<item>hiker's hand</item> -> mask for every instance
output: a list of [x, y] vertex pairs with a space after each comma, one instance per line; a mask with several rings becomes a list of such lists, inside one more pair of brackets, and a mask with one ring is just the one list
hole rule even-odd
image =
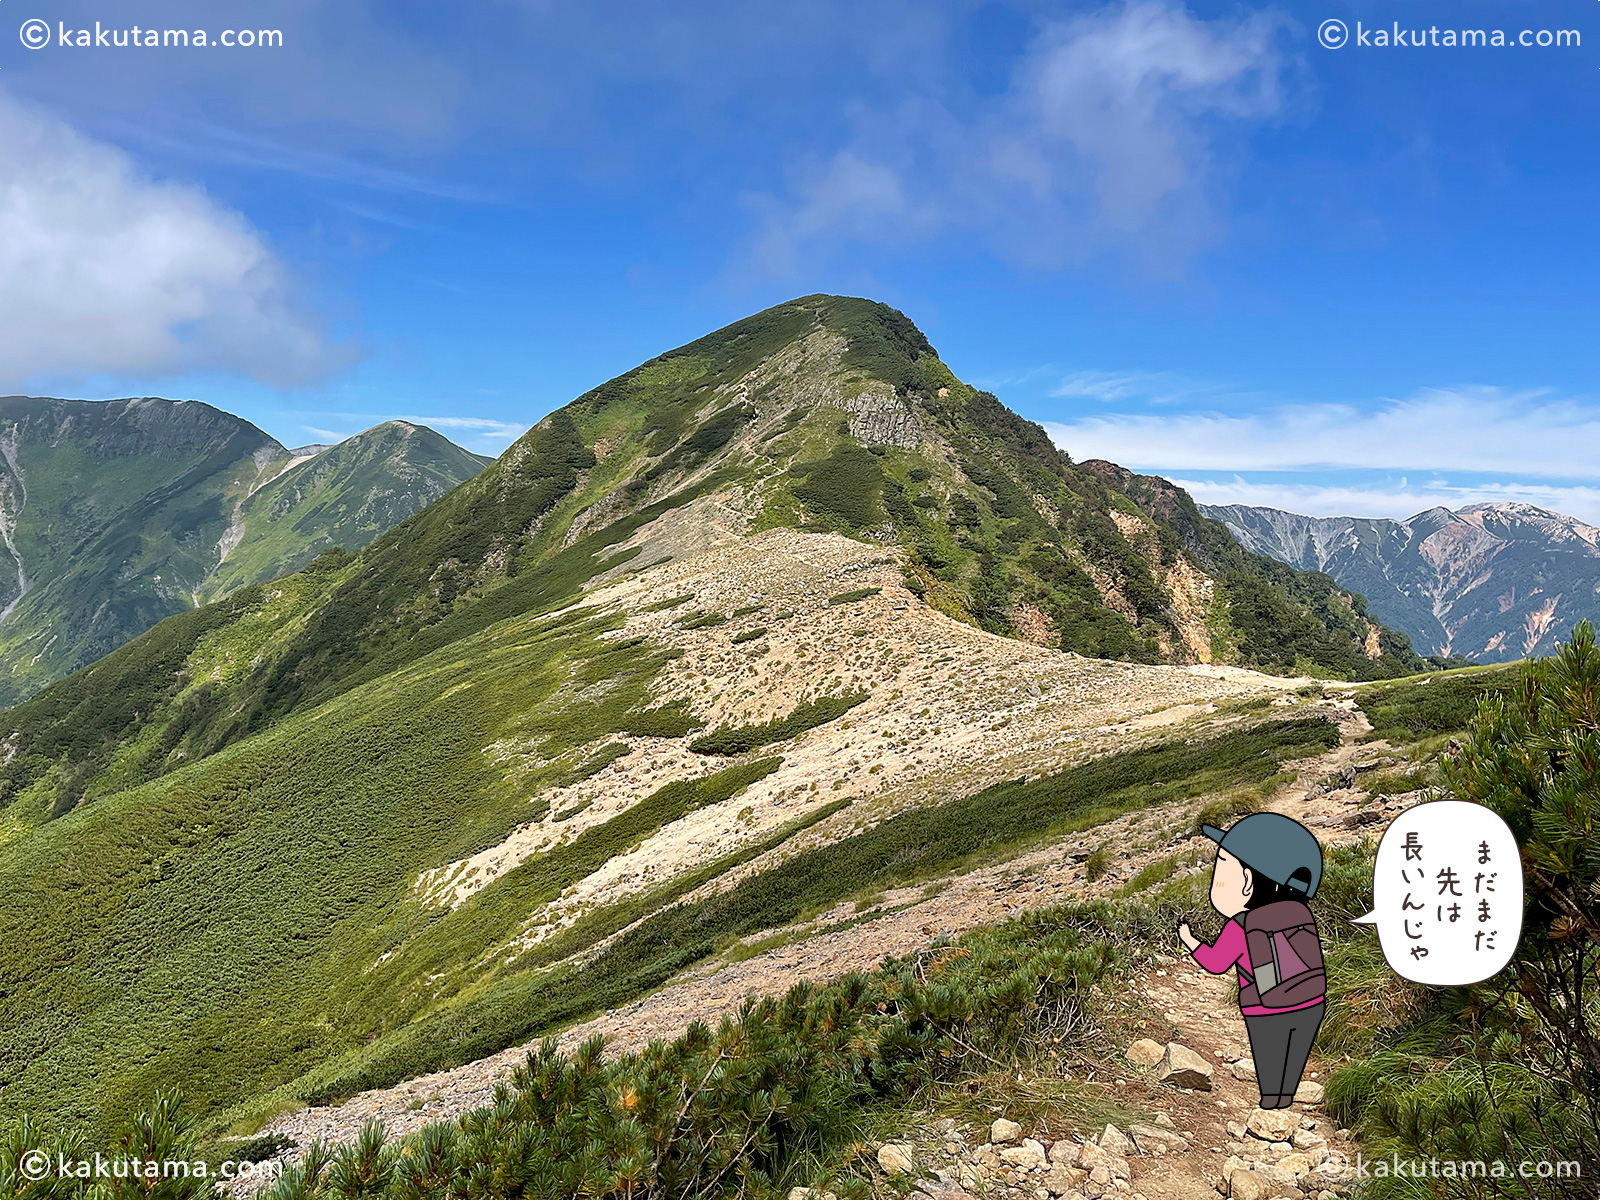
[[1178, 935], [1185, 948], [1191, 952], [1198, 946], [1199, 940], [1193, 935], [1187, 922], [1180, 922], [1178, 929]]

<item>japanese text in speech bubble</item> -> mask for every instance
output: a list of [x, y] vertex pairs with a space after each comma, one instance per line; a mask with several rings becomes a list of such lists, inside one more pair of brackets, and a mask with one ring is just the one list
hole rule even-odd
[[1355, 922], [1377, 926], [1384, 955], [1390, 966], [1403, 977], [1429, 986], [1457, 986], [1479, 982], [1495, 974], [1509, 961], [1520, 937], [1524, 904], [1523, 879], [1518, 846], [1506, 823], [1488, 807], [1464, 801], [1444, 800], [1417, 805], [1401, 814], [1388, 828], [1379, 847], [1374, 874], [1374, 909]]

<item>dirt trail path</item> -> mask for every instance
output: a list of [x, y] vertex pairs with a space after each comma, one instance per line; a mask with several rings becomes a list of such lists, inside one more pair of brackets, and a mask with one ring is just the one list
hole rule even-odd
[[[1286, 1110], [1260, 1111], [1245, 1027], [1228, 976], [1210, 976], [1186, 957], [1160, 956], [1123, 999], [1111, 1001], [1105, 1032], [1129, 1057], [1116, 1053], [1098, 1076], [1121, 1107], [1148, 1114], [1145, 1121], [1106, 1127], [1084, 1138], [1050, 1117], [1025, 1125], [999, 1117], [988, 1127], [940, 1118], [882, 1145], [877, 1155], [880, 1195], [897, 1191], [887, 1176], [910, 1175], [917, 1181], [910, 1200], [1193, 1200], [1295, 1200], [1302, 1197], [1330, 1200], [1350, 1190], [1341, 1177], [1357, 1150], [1348, 1130], [1337, 1128], [1321, 1109], [1320, 1092], [1327, 1065], [1313, 1057], [1301, 1088], [1305, 1097]], [[1191, 1072], [1203, 1067], [1209, 1078], [1189, 1077], [1199, 1087], [1183, 1088], [1159, 1082], [1159, 1069], [1129, 1061], [1142, 1046], [1154, 1053], [1169, 1041], [1193, 1053]]]
[[[1105, 895], [1124, 885], [1140, 868], [1164, 855], [1210, 846], [1188, 836], [1194, 802], [1149, 807], [994, 866], [941, 881], [942, 890], [923, 886], [889, 891], [865, 913], [843, 904], [802, 925], [764, 937], [773, 946], [741, 961], [714, 960], [701, 965], [654, 994], [570, 1028], [559, 1039], [567, 1048], [600, 1034], [614, 1053], [639, 1049], [654, 1038], [674, 1036], [693, 1020], [713, 1021], [734, 1010], [747, 995], [783, 992], [798, 978], [820, 981], [925, 947], [933, 938], [996, 922], [1020, 910]], [[1254, 1086], [1229, 1078], [1225, 1062], [1249, 1052], [1227, 978], [1210, 978], [1190, 963], [1147, 978], [1140, 1006], [1172, 1022], [1171, 1041], [1182, 1037], [1208, 1057], [1221, 1050], [1218, 1090], [1201, 1123], [1198, 1111], [1191, 1116], [1197, 1166], [1175, 1175], [1171, 1161], [1155, 1174], [1147, 1199], [1183, 1200], [1223, 1162], [1225, 1118], [1248, 1110]], [[286, 1135], [302, 1147], [317, 1139], [338, 1143], [352, 1140], [367, 1121], [380, 1120], [394, 1136], [484, 1105], [531, 1047], [518, 1046], [463, 1066], [357, 1095], [338, 1106], [301, 1109], [275, 1119], [264, 1132]], [[1325, 754], [1297, 764], [1297, 777], [1266, 805], [1303, 821], [1329, 845], [1363, 837], [1369, 811], [1382, 819], [1416, 797], [1392, 797], [1363, 809], [1366, 793], [1350, 787], [1327, 790], [1322, 781], [1385, 753], [1385, 744], [1357, 742], [1371, 727], [1349, 699], [1330, 699], [1318, 704], [1342, 725], [1342, 743]], [[1103, 877], [1090, 882], [1083, 864], [1093, 846], [1128, 846]], [[1206, 870], [1198, 854], [1194, 870]]]

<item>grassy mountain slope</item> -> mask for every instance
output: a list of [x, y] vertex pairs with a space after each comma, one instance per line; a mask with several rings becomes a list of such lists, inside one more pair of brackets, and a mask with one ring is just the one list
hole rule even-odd
[[429, 428], [392, 420], [324, 449], [253, 491], [238, 509], [235, 540], [199, 594], [206, 601], [254, 583], [265, 582], [294, 572], [331, 547], [358, 550], [481, 470], [490, 460], [466, 451]]
[[97, 402], [12, 397], [0, 399], [0, 634], [0, 704], [11, 704], [115, 649], [159, 621], [249, 582], [275, 577], [310, 560], [335, 532], [352, 549], [476, 471], [478, 460], [429, 433], [432, 443], [413, 454], [390, 445], [395, 435], [374, 430], [341, 447], [335, 460], [316, 471], [318, 498], [300, 509], [304, 464], [252, 424], [200, 403], [149, 399]]
[[[247, 1121], [269, 1109], [463, 1061], [649, 988], [734, 937], [874, 882], [990, 853], [1162, 798], [1261, 785], [1287, 760], [1327, 748], [1324, 721], [1262, 721], [1250, 707], [1205, 723], [1218, 704], [1282, 694], [1283, 682], [1148, 663], [1216, 660], [1385, 675], [1414, 662], [1325, 583], [1243, 553], [1176, 496], [1069, 461], [1033, 426], [954, 378], [904, 316], [868, 301], [812, 297], [777, 307], [649, 362], [550, 415], [483, 472], [354, 554], [329, 551], [295, 574], [176, 617], [2, 715], [0, 902], [15, 936], [0, 957], [0, 1015], [16, 1035], [0, 1052], [0, 1106], [47, 1108], [99, 1129], [161, 1085], [182, 1081], [212, 1122]], [[1202, 722], [1153, 747], [1143, 732], [1155, 712]], [[838, 845], [807, 868], [783, 868], [795, 854]]]
[[[304, 625], [246, 672], [223, 683], [193, 679], [140, 719], [186, 750], [221, 745], [499, 619], [570, 598], [639, 526], [698, 497], [729, 496], [751, 529], [785, 526], [836, 530], [905, 550], [910, 586], [938, 610], [984, 628], [1067, 650], [1134, 661], [1220, 662], [1349, 677], [1381, 677], [1424, 666], [1399, 639], [1365, 618], [1354, 601], [1264, 558], [1241, 553], [1220, 528], [1197, 535], [1145, 510], [1117, 479], [1070, 462], [1038, 428], [954, 377], [904, 315], [867, 301], [817, 296], [778, 306], [644, 364], [550, 415], [471, 482], [374, 542], [304, 617]], [[9, 719], [26, 744], [38, 721], [21, 711]], [[183, 704], [193, 690], [210, 684], [216, 696], [200, 706]], [[107, 753], [119, 753], [124, 730], [105, 730]]]

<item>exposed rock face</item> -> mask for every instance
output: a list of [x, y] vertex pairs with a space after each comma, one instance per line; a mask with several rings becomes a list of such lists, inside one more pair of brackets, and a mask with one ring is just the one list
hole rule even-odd
[[1580, 619], [1600, 620], [1600, 528], [1524, 503], [1473, 504], [1454, 512], [1439, 506], [1402, 521], [1342, 517], [1312, 518], [1269, 508], [1241, 506], [1200, 506], [1203, 514], [1224, 523], [1243, 547], [1303, 569], [1324, 571], [1345, 587], [1366, 596], [1373, 615], [1410, 636], [1419, 652], [1438, 655], [1461, 654], [1487, 663], [1549, 653]]

